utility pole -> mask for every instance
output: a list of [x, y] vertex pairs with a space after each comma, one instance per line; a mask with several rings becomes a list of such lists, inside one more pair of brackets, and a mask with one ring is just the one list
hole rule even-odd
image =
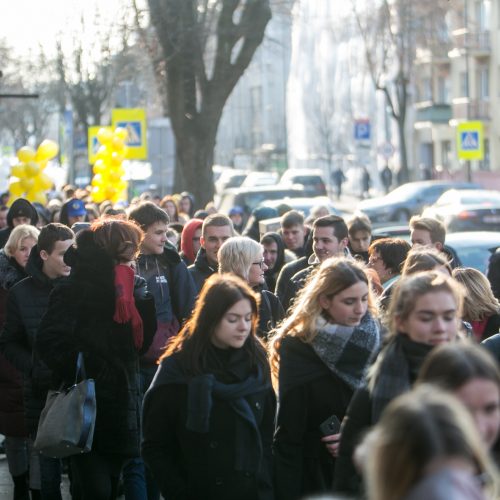
[[[470, 36], [468, 26], [469, 25], [468, 18], [468, 0], [464, 0], [464, 46], [465, 68], [465, 76], [466, 110], [466, 121], [468, 121], [470, 117], [470, 98], [469, 57], [469, 50]], [[468, 182], [472, 182], [472, 166], [470, 160], [465, 160], [466, 177]]]

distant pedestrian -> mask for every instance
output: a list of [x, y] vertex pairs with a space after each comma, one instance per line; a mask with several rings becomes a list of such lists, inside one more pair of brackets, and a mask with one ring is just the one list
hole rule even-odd
[[385, 194], [388, 194], [392, 185], [393, 180], [393, 176], [392, 171], [388, 165], [386, 164], [385, 166], [380, 173], [380, 177], [383, 187], [384, 185]]
[[371, 185], [371, 177], [369, 172], [367, 168], [363, 167], [362, 171], [361, 182], [361, 199], [363, 199], [369, 197], [369, 193]]
[[340, 167], [338, 167], [333, 171], [332, 175], [332, 179], [335, 185], [336, 189], [337, 200], [338, 198], [339, 200], [342, 194], [342, 185], [346, 180], [346, 178], [343, 172]]

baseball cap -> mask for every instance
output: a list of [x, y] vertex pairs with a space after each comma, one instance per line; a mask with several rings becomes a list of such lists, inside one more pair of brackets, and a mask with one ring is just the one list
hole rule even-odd
[[76, 217], [84, 215], [86, 215], [87, 211], [86, 211], [84, 202], [82, 200], [78, 199], [74, 199], [70, 201], [68, 205], [67, 212], [68, 217]]

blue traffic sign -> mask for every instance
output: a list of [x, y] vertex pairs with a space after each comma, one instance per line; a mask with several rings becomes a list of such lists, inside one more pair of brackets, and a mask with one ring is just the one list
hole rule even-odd
[[370, 140], [371, 136], [371, 126], [369, 120], [356, 120], [354, 127], [354, 136], [355, 140]]

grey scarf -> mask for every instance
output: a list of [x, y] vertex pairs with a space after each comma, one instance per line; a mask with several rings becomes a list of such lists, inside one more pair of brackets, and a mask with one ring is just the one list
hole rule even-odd
[[357, 389], [363, 385], [365, 372], [372, 357], [379, 347], [380, 341], [380, 327], [368, 311], [357, 327], [350, 327], [328, 323], [324, 318], [319, 318], [316, 323], [317, 334], [311, 344], [315, 352], [328, 368], [353, 389]]

